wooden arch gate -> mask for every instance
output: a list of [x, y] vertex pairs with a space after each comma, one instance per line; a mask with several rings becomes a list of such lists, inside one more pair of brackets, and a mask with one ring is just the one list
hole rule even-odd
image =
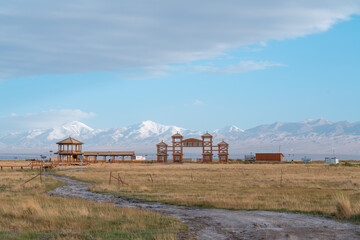
[[213, 161], [213, 154], [217, 152], [219, 157], [219, 162], [228, 162], [228, 150], [229, 144], [223, 141], [214, 146], [213, 143], [213, 137], [211, 134], [207, 133], [201, 136], [201, 139], [190, 138], [184, 140], [182, 134], [177, 133], [172, 136], [172, 145], [170, 146], [163, 141], [157, 144], [157, 161], [163, 163], [168, 162], [168, 152], [172, 152], [172, 159], [174, 163], [183, 163], [183, 147], [202, 147], [202, 162], [207, 163]]

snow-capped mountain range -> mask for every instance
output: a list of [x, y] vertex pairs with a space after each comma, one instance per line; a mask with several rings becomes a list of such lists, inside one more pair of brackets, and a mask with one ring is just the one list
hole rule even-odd
[[[328, 154], [334, 152], [343, 154], [360, 155], [360, 122], [352, 123], [345, 121], [333, 123], [325, 119], [308, 119], [304, 121], [291, 123], [283, 122], [278, 122], [267, 125], [261, 125], [247, 130], [243, 130], [235, 126], [230, 126], [210, 132], [214, 137], [214, 144], [224, 139], [230, 144], [230, 153], [244, 153], [264, 151], [269, 152], [277, 152], [281, 146], [281, 152], [292, 153]], [[174, 133], [179, 132], [186, 138], [200, 138], [202, 132], [186, 129], [180, 127], [163, 125], [152, 121], [146, 121], [131, 126], [108, 129], [94, 129], [78, 121], [74, 121], [69, 123], [49, 129], [37, 129], [25, 132], [7, 134], [0, 137], [0, 152], [20, 152], [56, 149], [56, 142], [70, 136], [84, 142], [85, 143], [84, 150], [134, 150], [137, 152], [146, 152], [155, 153], [156, 149], [155, 144], [163, 140], [170, 143], [171, 137]]]

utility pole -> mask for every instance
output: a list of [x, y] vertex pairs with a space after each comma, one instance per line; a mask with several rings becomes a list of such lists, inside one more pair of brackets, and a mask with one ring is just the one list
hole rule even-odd
[[43, 156], [43, 172], [44, 186], [45, 184], [45, 159]]
[[82, 177], [83, 165], [83, 156], [82, 155], [80, 156], [79, 157], [81, 161], [81, 175]]
[[15, 167], [14, 165], [14, 170], [16, 173], [16, 161], [17, 157], [14, 157], [14, 163]]

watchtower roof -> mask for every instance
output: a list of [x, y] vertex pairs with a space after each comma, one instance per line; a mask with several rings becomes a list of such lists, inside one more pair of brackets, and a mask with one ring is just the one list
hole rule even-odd
[[176, 134], [172, 135], [172, 137], [183, 137], [178, 131]]
[[56, 143], [57, 144], [72, 144], [79, 145], [84, 144], [84, 143], [70, 137], [67, 138], [61, 141]]
[[167, 144], [165, 142], [161, 141], [161, 142], [156, 145], [158, 146], [167, 146]]
[[212, 135], [207, 132], [206, 133], [201, 136], [203, 137], [212, 137]]
[[228, 142], [227, 144], [224, 140], [219, 143], [217, 144], [220, 145], [228, 145]]

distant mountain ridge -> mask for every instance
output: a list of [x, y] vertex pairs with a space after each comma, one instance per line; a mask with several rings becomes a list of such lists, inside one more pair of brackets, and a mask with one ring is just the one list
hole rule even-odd
[[[230, 153], [241, 153], [265, 151], [270, 152], [278, 151], [279, 147], [289, 153], [329, 153], [334, 150], [339, 153], [360, 155], [360, 122], [351, 123], [347, 121], [333, 123], [325, 119], [308, 119], [300, 122], [277, 122], [248, 129], [243, 130], [236, 126], [229, 126], [209, 132], [214, 136], [214, 144], [223, 139], [230, 144]], [[84, 148], [88, 150], [96, 149], [101, 150], [115, 149], [122, 150], [134, 150], [142, 152], [156, 152], [155, 144], [163, 140], [170, 143], [171, 137], [174, 133], [179, 132], [186, 138], [200, 138], [202, 132], [187, 129], [175, 126], [164, 125], [148, 120], [140, 123], [125, 127], [106, 129], [94, 129], [81, 122], [77, 121], [70, 122], [63, 125], [48, 129], [36, 129], [29, 131], [17, 133], [11, 133], [4, 136], [0, 137], [0, 152], [27, 150], [56, 149], [56, 142], [70, 136], [82, 141], [86, 144]]]

